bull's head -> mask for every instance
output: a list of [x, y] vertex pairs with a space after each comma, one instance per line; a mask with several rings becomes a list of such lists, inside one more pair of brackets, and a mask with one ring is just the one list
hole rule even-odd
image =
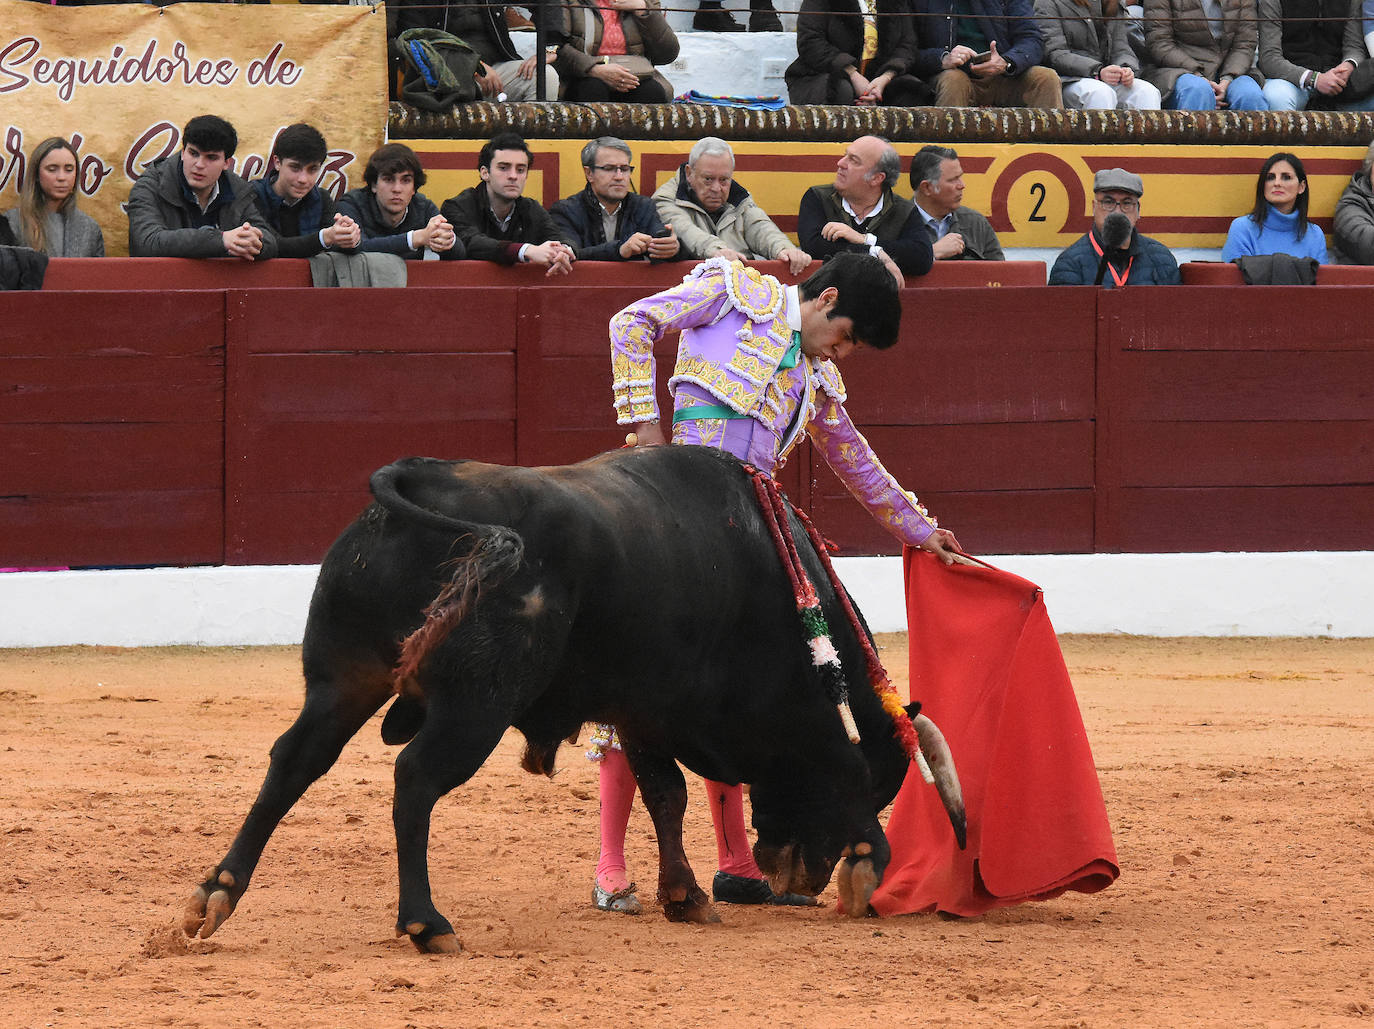
[[[775, 893], [789, 892], [815, 896], [827, 886], [841, 859], [861, 853], [871, 869], [872, 885], [862, 898], [863, 912], [890, 859], [890, 851], [865, 781], [863, 788], [842, 787], [839, 780], [790, 776], [784, 781], [752, 784], [751, 804], [758, 840], [753, 853]], [[848, 909], [851, 899], [846, 895], [847, 870], [842, 870], [841, 893]]]
[[[907, 765], [906, 758], [889, 733], [871, 733], [862, 747], [849, 751], [851, 758], [862, 753], [862, 768], [845, 761], [853, 776], [833, 775], [820, 779], [814, 764], [803, 772], [773, 781], [755, 783], [750, 795], [758, 837], [754, 855], [775, 893], [790, 892], [815, 896], [824, 889], [842, 860], [838, 886], [845, 912], [857, 917], [867, 913], [869, 902], [890, 861], [890, 847], [876, 816], [894, 797]], [[966, 827], [962, 793], [950, 750], [941, 732], [929, 718], [919, 714], [919, 704], [907, 708], [915, 727], [931, 779], [947, 812], [960, 847], [966, 844]], [[894, 764], [893, 750], [902, 756]]]

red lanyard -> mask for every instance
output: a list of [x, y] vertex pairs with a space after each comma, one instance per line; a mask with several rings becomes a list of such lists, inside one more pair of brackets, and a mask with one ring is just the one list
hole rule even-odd
[[[1124, 275], [1119, 274], [1109, 259], [1107, 262], [1107, 266], [1117, 287], [1123, 287], [1129, 277], [1134, 259], [1133, 255], [1127, 263]], [[1091, 243], [1100, 259], [1103, 255], [1103, 250], [1090, 229], [1088, 235]]]

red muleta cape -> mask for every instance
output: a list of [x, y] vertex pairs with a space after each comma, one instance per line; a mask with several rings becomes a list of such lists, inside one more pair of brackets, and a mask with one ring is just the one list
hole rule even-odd
[[924, 782], [914, 764], [894, 803], [887, 830], [893, 859], [870, 903], [883, 916], [937, 910], [966, 917], [1030, 900], [1049, 900], [1071, 889], [1090, 894], [1107, 887], [1120, 875], [1111, 830], [1087, 737], [1066, 667], [1038, 586], [1017, 576], [988, 567], [946, 566], [932, 555], [907, 547], [904, 554], [910, 650], [910, 693], [946, 735], [961, 781], [967, 811], [968, 847], [960, 851], [935, 789]]

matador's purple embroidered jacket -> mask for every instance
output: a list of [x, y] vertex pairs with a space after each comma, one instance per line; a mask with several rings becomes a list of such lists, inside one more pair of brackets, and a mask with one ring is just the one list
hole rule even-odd
[[794, 367], [779, 369], [791, 345], [793, 331], [800, 328], [800, 301], [796, 290], [739, 263], [715, 257], [695, 267], [682, 284], [628, 306], [610, 321], [614, 401], [619, 425], [659, 420], [653, 347], [665, 333], [682, 330], [675, 368], [668, 384], [677, 411], [704, 404], [724, 406], [745, 419], [704, 419], [680, 423], [673, 441], [713, 444], [771, 474], [786, 458], [804, 430], [851, 493], [900, 540], [917, 546], [935, 530], [935, 520], [886, 470], [846, 413], [844, 385], [835, 364], [802, 355]]

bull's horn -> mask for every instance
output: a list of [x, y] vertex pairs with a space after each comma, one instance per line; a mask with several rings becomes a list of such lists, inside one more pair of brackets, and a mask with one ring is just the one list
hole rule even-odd
[[949, 817], [961, 850], [965, 848], [967, 831], [965, 808], [960, 784], [952, 755], [947, 742], [941, 731], [930, 718], [923, 714], [917, 714], [912, 719], [919, 741], [921, 754], [926, 760], [934, 784]]

